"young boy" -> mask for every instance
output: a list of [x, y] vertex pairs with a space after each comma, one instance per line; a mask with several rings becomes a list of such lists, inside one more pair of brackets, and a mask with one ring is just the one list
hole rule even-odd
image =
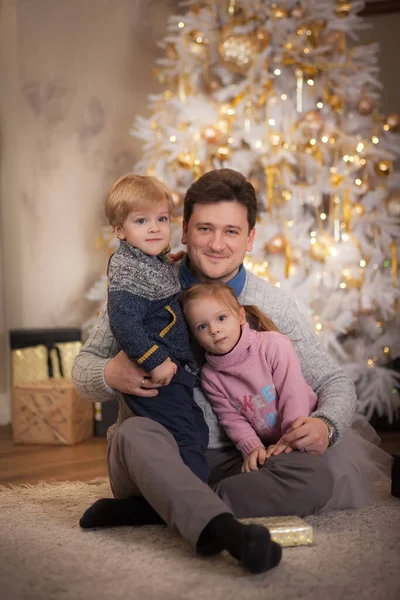
[[152, 381], [162, 384], [156, 397], [148, 398], [124, 394], [124, 400], [135, 415], [152, 419], [163, 425], [174, 437], [179, 447], [183, 461], [204, 482], [208, 483], [208, 468], [204, 453], [208, 444], [208, 429], [201, 410], [193, 399], [195, 365], [191, 352], [186, 324], [178, 302], [180, 287], [178, 279], [168, 261], [169, 244], [171, 237], [170, 217], [173, 205], [171, 192], [164, 184], [153, 177], [128, 174], [118, 179], [108, 191], [105, 208], [107, 218], [120, 241], [120, 248], [110, 259], [108, 267], [108, 310], [111, 330], [118, 344], [131, 360], [136, 362], [148, 373]]

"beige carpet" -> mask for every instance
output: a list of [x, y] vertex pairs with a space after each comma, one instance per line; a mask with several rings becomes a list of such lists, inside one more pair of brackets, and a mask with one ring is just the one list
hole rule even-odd
[[107, 483], [103, 480], [89, 483], [64, 483], [0, 490], [0, 599], [5, 600], [180, 600], [251, 600], [338, 599], [398, 600], [400, 596], [400, 500], [390, 497], [387, 490], [381, 490], [369, 507], [360, 511], [343, 511], [306, 519], [313, 525], [315, 544], [311, 547], [285, 548], [281, 565], [270, 573], [254, 576], [248, 575], [227, 554], [211, 559], [200, 558], [174, 533], [162, 527], [128, 528], [88, 531], [79, 530], [78, 520], [84, 509], [97, 498], [111, 495]]

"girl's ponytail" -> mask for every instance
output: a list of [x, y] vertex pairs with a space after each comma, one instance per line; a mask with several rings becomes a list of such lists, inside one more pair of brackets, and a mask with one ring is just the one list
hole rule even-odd
[[253, 305], [245, 305], [243, 306], [245, 313], [247, 322], [249, 323], [251, 329], [262, 332], [263, 331], [274, 331], [280, 333], [280, 331], [269, 317], [266, 316], [257, 306]]

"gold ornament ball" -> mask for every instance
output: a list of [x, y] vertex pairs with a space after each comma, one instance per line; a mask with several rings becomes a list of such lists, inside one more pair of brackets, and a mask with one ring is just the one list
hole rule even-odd
[[226, 34], [227, 29], [225, 27], [225, 32], [223, 31], [222, 39], [218, 46], [218, 51], [221, 59], [226, 68], [233, 73], [244, 74], [251, 68], [254, 59], [258, 51], [258, 42], [257, 38], [251, 35], [230, 33]]
[[267, 253], [276, 254], [280, 254], [284, 252], [285, 250], [286, 244], [285, 237], [281, 234], [277, 234], [279, 235], [274, 236], [270, 241], [266, 243], [264, 248]]
[[353, 205], [351, 210], [354, 215], [361, 216], [364, 214], [365, 210], [364, 205], [360, 203], [356, 203]]
[[387, 130], [393, 132], [395, 132], [399, 131], [400, 127], [400, 117], [397, 113], [393, 113], [388, 115], [387, 115], [384, 122], [385, 128]]
[[187, 169], [191, 169], [194, 163], [194, 160], [193, 155], [188, 152], [182, 152], [178, 157], [178, 163], [181, 168]]
[[400, 216], [400, 189], [396, 190], [393, 190], [390, 195], [386, 202], [386, 208], [389, 215], [390, 216], [399, 218]]
[[391, 173], [393, 168], [392, 161], [383, 159], [383, 160], [378, 161], [375, 166], [375, 171], [378, 176], [383, 177], [387, 176]]
[[301, 19], [305, 17], [306, 13], [306, 11], [304, 7], [300, 5], [296, 5], [291, 11], [290, 14], [291, 18], [296, 19]]
[[287, 17], [288, 16], [288, 12], [285, 8], [280, 6], [275, 3], [273, 3], [271, 7], [271, 16], [276, 19], [282, 19]]
[[342, 98], [338, 95], [336, 94], [334, 94], [330, 96], [328, 100], [328, 104], [335, 110], [339, 110], [342, 108], [343, 104]]
[[261, 187], [259, 180], [253, 176], [252, 175], [249, 179], [249, 181], [252, 185], [254, 188], [256, 195], [257, 195], [260, 193]]
[[310, 130], [315, 133], [319, 133], [323, 129], [324, 123], [323, 118], [318, 111], [311, 110], [307, 112], [304, 116], [302, 121], [306, 126]]
[[373, 100], [371, 98], [367, 97], [362, 97], [357, 106], [357, 109], [359, 113], [363, 116], [367, 116], [371, 114], [374, 110], [375, 108], [375, 104]]
[[344, 34], [341, 32], [332, 30], [322, 34], [320, 38], [320, 46], [330, 46], [326, 53], [337, 52], [340, 48], [342, 39]]
[[364, 272], [362, 268], [356, 267], [352, 267], [343, 269], [342, 274], [343, 281], [346, 282], [347, 287], [353, 289], [361, 289], [364, 279]]
[[310, 250], [310, 254], [313, 259], [319, 262], [324, 262], [326, 257], [326, 249], [324, 245], [317, 241], [316, 243], [312, 244], [311, 245]]
[[339, 0], [337, 0], [335, 11], [336, 16], [337, 16], [341, 18], [347, 18], [349, 15], [352, 9], [352, 3]]
[[201, 137], [209, 144], [214, 144], [218, 142], [220, 138], [220, 133], [215, 127], [211, 126], [207, 126], [202, 129], [201, 133]]
[[220, 146], [217, 151], [217, 158], [222, 162], [228, 159], [229, 159], [231, 153], [231, 149], [227, 146]]
[[343, 176], [341, 174], [337, 173], [332, 173], [331, 175], [330, 173], [329, 181], [331, 186], [336, 187], [340, 186], [343, 180]]
[[173, 191], [172, 194], [172, 199], [174, 206], [178, 207], [182, 205], [182, 196], [179, 192], [175, 191]]
[[270, 36], [269, 34], [266, 30], [262, 29], [258, 29], [255, 34], [258, 44], [258, 50], [261, 51], [265, 50], [268, 46], [270, 42]]

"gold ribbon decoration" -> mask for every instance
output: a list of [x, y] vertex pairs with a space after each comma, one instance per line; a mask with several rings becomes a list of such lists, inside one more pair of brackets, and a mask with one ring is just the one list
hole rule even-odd
[[286, 219], [284, 225], [285, 237], [285, 256], [286, 260], [285, 267], [285, 279], [289, 278], [290, 273], [291, 261], [291, 257], [292, 255], [291, 250], [288, 223]]
[[272, 216], [273, 202], [273, 194], [274, 174], [275, 168], [273, 165], [269, 165], [271, 166], [266, 167], [265, 171], [266, 177], [267, 201], [268, 207], [268, 212], [270, 216]]
[[343, 208], [344, 220], [346, 234], [350, 232], [350, 197], [349, 190], [347, 187], [344, 191], [344, 210]]

